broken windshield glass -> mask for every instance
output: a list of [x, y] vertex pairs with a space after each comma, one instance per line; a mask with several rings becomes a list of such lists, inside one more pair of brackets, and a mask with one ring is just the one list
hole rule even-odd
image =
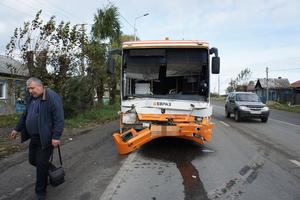
[[203, 97], [207, 98], [208, 96], [209, 79], [208, 60], [208, 54], [207, 49], [203, 49], [193, 48], [189, 49], [183, 48], [177, 49], [142, 49], [126, 50], [124, 51], [123, 70], [123, 93], [124, 98], [128, 98], [130, 96], [145, 96], [154, 98], [158, 95], [162, 95], [169, 96], [165, 98], [185, 99], [189, 97], [193, 99]]

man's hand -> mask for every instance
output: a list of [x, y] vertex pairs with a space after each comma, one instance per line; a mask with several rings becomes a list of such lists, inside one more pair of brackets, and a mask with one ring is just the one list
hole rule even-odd
[[52, 139], [52, 144], [54, 147], [58, 147], [56, 146], [60, 145], [60, 140]]
[[11, 134], [10, 135], [11, 140], [12, 139], [16, 139], [17, 131], [16, 130], [12, 130]]

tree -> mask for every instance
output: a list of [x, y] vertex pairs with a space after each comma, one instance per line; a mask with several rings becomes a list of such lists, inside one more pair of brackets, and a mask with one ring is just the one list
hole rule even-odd
[[229, 83], [229, 85], [226, 90], [227, 93], [233, 92], [236, 88], [236, 84], [235, 80], [231, 79]]
[[39, 10], [34, 19], [30, 22], [25, 22], [23, 27], [17, 28], [15, 29], [14, 33], [6, 47], [8, 56], [21, 60], [28, 68], [30, 76], [36, 76], [43, 80], [46, 85], [51, 85], [54, 83], [58, 89], [69, 75], [76, 73], [76, 62], [78, 62], [77, 54], [81, 51], [80, 46], [80, 40], [84, 32], [77, 30], [77, 26], [70, 27], [70, 23], [61, 22], [56, 27], [55, 16], [51, 17], [45, 24], [41, 17], [42, 10]]
[[[32, 21], [24, 23], [23, 27], [16, 28], [12, 37], [6, 48], [7, 50], [7, 55], [16, 59], [19, 60], [26, 65], [29, 71], [29, 75], [40, 78], [46, 86], [49, 86], [66, 98], [70, 97], [64, 94], [71, 89], [77, 89], [74, 87], [66, 88], [64, 84], [73, 77], [80, 75], [83, 71], [78, 67], [82, 65], [83, 47], [85, 44], [87, 39], [85, 31], [83, 28], [79, 29], [75, 26], [71, 27], [70, 22], [64, 22], [62, 21], [57, 25], [55, 21], [55, 16], [51, 17], [48, 22], [44, 22], [41, 18], [42, 10], [39, 10]], [[72, 104], [64, 104], [65, 107], [72, 106]], [[63, 103], [70, 101], [66, 99], [63, 99]], [[80, 112], [81, 108], [75, 108]], [[65, 113], [67, 117], [69, 113]]]
[[29, 71], [30, 76], [36, 76], [42, 79], [47, 79], [47, 73], [46, 64], [45, 60], [47, 60], [47, 52], [50, 45], [49, 40], [54, 32], [55, 30], [55, 23], [54, 16], [50, 18], [50, 19], [47, 23], [43, 25], [43, 22], [40, 17], [43, 10], [39, 10], [34, 19], [30, 22], [24, 22], [23, 27], [17, 28], [15, 29], [14, 33], [6, 47], [7, 51], [7, 55], [19, 60], [21, 59], [25, 65], [26, 64]]
[[250, 69], [248, 68], [246, 68], [242, 70], [241, 71], [238, 75], [235, 80], [237, 85], [244, 85], [248, 84], [248, 82], [251, 77], [252, 73]]
[[93, 40], [95, 40], [103, 44], [103, 40], [105, 40], [109, 39], [109, 45], [110, 45], [115, 41], [120, 41], [121, 31], [121, 27], [119, 19], [119, 15], [118, 8], [116, 7], [112, 4], [110, 4], [102, 9], [98, 9], [97, 13], [94, 17], [94, 23], [92, 27], [92, 34]]
[[103, 97], [105, 88], [105, 82], [107, 82], [106, 65], [106, 59], [108, 50], [111, 49], [113, 43], [117, 43], [120, 44], [121, 27], [120, 25], [118, 8], [111, 4], [102, 9], [98, 9], [97, 13], [94, 17], [94, 23], [92, 27], [92, 39], [87, 47], [87, 55], [89, 59], [91, 77], [93, 77], [92, 83], [93, 81], [95, 84], [95, 90], [97, 94], [97, 97], [99, 105], [102, 106]]
[[234, 91], [245, 91], [247, 87], [249, 79], [251, 78], [252, 73], [250, 69], [248, 68], [246, 68], [242, 70], [241, 71], [235, 79], [231, 79], [229, 83], [229, 85], [226, 90], [227, 92], [228, 93]]
[[85, 52], [88, 58], [87, 61], [88, 65], [87, 72], [88, 82], [91, 84], [92, 88], [91, 94], [94, 94], [96, 91], [97, 99], [98, 103], [101, 108], [102, 104], [104, 92], [104, 84], [107, 78], [105, 68], [105, 53], [106, 55], [105, 49], [102, 44], [97, 43], [99, 42], [94, 41], [90, 41], [85, 47]]
[[66, 116], [74, 115], [82, 111], [82, 109], [89, 108], [93, 103], [96, 92], [99, 104], [102, 105], [102, 98], [104, 94], [104, 89], [108, 87], [112, 95], [115, 93], [112, 88], [116, 88], [117, 75], [109, 80], [106, 73], [106, 59], [108, 51], [114, 46], [120, 46], [121, 42], [120, 38], [121, 32], [118, 9], [111, 4], [98, 10], [94, 17], [94, 23], [92, 27], [91, 38], [89, 41], [84, 24], [78, 28], [78, 25], [71, 26], [70, 22], [64, 22], [56, 23], [54, 15], [45, 23], [41, 18], [41, 9], [32, 21], [25, 22], [23, 26], [15, 29], [14, 33], [10, 41], [7, 45], [7, 55], [23, 62], [28, 68], [30, 76], [35, 76], [41, 79], [44, 83], [57, 91], [63, 98], [65, 110], [67, 111]]

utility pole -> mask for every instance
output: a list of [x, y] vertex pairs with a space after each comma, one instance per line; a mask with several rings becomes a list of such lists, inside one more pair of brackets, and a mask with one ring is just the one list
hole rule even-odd
[[220, 74], [218, 74], [218, 95], [220, 98]]
[[266, 76], [267, 90], [267, 95], [266, 104], [268, 102], [269, 98], [269, 91], [268, 80], [269, 76], [268, 78], [269, 69], [270, 68], [266, 67]]

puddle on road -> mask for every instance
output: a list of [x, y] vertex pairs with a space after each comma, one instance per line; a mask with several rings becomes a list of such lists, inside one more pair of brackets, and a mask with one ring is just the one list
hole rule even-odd
[[201, 146], [193, 142], [181, 139], [175, 138], [161, 138], [150, 142], [145, 145], [141, 148], [139, 152], [142, 156], [175, 163], [183, 179], [184, 190], [185, 196], [185, 200], [208, 200], [207, 192], [205, 190], [203, 184], [200, 179], [198, 171], [192, 163], [193, 159], [206, 154], [202, 150]]

